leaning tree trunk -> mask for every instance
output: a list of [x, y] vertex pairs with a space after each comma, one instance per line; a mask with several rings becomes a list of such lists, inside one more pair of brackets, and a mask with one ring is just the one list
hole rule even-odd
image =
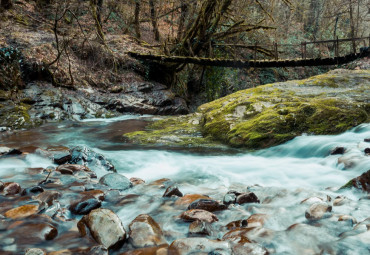
[[160, 36], [158, 28], [157, 19], [157, 13], [155, 5], [155, 0], [149, 0], [150, 9], [151, 15], [151, 20], [153, 28], [154, 36], [155, 36], [155, 40], [158, 41], [160, 40]]
[[12, 6], [12, 0], [1, 0], [1, 7], [4, 9], [10, 9]]

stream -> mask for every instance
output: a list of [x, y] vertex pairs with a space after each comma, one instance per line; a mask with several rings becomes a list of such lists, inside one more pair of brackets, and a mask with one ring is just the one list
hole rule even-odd
[[[267, 149], [250, 152], [232, 150], [228, 151], [210, 151], [206, 149], [190, 150], [177, 150], [166, 148], [154, 149], [127, 144], [123, 138], [123, 133], [144, 129], [150, 116], [129, 115], [111, 119], [92, 119], [74, 122], [50, 123], [36, 129], [16, 132], [12, 134], [0, 135], [0, 146], [15, 148], [33, 146], [44, 148], [51, 146], [65, 146], [70, 148], [83, 145], [105, 156], [115, 167], [117, 172], [129, 178], [134, 177], [145, 180], [146, 185], [137, 185], [131, 189], [120, 192], [120, 196], [127, 198], [125, 203], [113, 207], [126, 229], [132, 220], [139, 214], [148, 214], [154, 218], [161, 227], [168, 244], [177, 239], [187, 237], [189, 224], [176, 219], [185, 209], [175, 206], [175, 200], [162, 198], [166, 185], [175, 183], [183, 194], [203, 194], [221, 202], [225, 194], [232, 189], [241, 192], [254, 192], [261, 202], [230, 206], [228, 210], [215, 212], [219, 220], [211, 225], [214, 230], [209, 239], [221, 239], [228, 231], [222, 228], [232, 221], [246, 219], [254, 214], [266, 215], [264, 222], [248, 233], [248, 238], [263, 246], [272, 254], [370, 254], [370, 235], [365, 223], [359, 223], [369, 218], [370, 206], [370, 198], [366, 193], [353, 189], [339, 190], [341, 186], [370, 169], [370, 156], [364, 155], [364, 149], [370, 147], [370, 143], [363, 141], [370, 138], [370, 124], [363, 124], [339, 135], [325, 136], [303, 135], [281, 145]], [[5, 182], [17, 182], [23, 187], [32, 184], [25, 173], [31, 168], [45, 168], [56, 165], [48, 158], [34, 153], [11, 157], [0, 157], [0, 181]], [[332, 211], [319, 221], [308, 221], [304, 215], [310, 203], [301, 202], [308, 198], [320, 199], [333, 205]], [[0, 250], [21, 254], [24, 249], [33, 246], [28, 243], [23, 244], [15, 238], [14, 242], [3, 242], [12, 237], [9, 228], [2, 229], [0, 225]], [[68, 242], [58, 239], [53, 242], [44, 242], [35, 246], [51, 251], [62, 249], [79, 247], [78, 237], [73, 236], [74, 241]], [[329, 155], [335, 147], [343, 147], [347, 149], [343, 155]], [[107, 173], [102, 167], [93, 169], [99, 178]], [[111, 254], [119, 254], [132, 248], [126, 245]], [[352, 216], [353, 220], [337, 221], [342, 214]], [[60, 230], [60, 237], [70, 230]], [[0, 198], [0, 205], [6, 201]], [[165, 178], [170, 180], [156, 181]]]

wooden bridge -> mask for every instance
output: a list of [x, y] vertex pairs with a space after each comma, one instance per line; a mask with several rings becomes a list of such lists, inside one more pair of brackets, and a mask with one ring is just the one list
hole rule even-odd
[[[231, 45], [234, 47], [247, 49], [253, 52], [253, 59], [251, 60], [230, 59], [210, 58], [174, 56], [146, 54], [135, 52], [127, 52], [130, 56], [139, 60], [160, 62], [161, 64], [168, 63], [191, 64], [205, 66], [213, 66], [239, 68], [258, 68], [281, 67], [313, 66], [336, 65], [348, 63], [357, 59], [370, 56], [370, 37], [360, 38], [340, 39], [323, 41], [307, 42], [303, 42], [300, 44], [280, 44], [274, 43], [271, 50], [268, 51], [273, 59], [269, 59], [257, 60], [257, 52], [262, 52], [261, 49], [267, 49], [266, 45], [258, 45], [256, 44], [251, 46], [243, 45]], [[308, 45], [321, 45], [324, 44], [332, 44], [333, 57], [309, 57]], [[282, 51], [278, 49], [282, 47], [300, 47], [300, 57], [295, 59], [279, 59], [279, 56]], [[346, 48], [352, 48], [350, 53], [340, 56], [340, 51], [344, 52], [346, 50], [340, 48], [340, 43], [347, 43], [345, 42], [353, 44]], [[357, 41], [362, 42], [356, 46]], [[230, 45], [218, 45], [221, 46], [225, 46], [230, 47]], [[359, 52], [355, 49], [361, 47]]]

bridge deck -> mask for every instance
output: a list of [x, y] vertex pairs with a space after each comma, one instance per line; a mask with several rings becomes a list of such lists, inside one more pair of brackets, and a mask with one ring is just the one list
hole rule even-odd
[[274, 60], [238, 60], [226, 59], [204, 58], [194, 57], [172, 56], [159, 55], [145, 54], [134, 52], [128, 52], [129, 55], [134, 58], [140, 60], [150, 61], [154, 61], [162, 63], [171, 63], [190, 64], [194, 64], [204, 66], [217, 66], [221, 67], [244, 68], [257, 68], [280, 67], [314, 66], [332, 65], [345, 64], [360, 58], [366, 57], [370, 55], [370, 51], [368, 50], [361, 53], [355, 53], [344, 56], [330, 58], [300, 59]]

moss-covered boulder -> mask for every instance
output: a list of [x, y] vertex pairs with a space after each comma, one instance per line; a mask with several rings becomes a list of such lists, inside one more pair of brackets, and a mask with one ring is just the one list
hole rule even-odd
[[156, 144], [182, 146], [215, 146], [221, 144], [252, 149], [258, 149], [280, 144], [304, 133], [311, 134], [336, 134], [363, 123], [370, 121], [370, 70], [350, 70], [338, 69], [325, 74], [298, 81], [292, 81], [270, 84], [237, 92], [199, 107], [196, 113], [185, 116], [168, 118], [149, 125], [147, 130], [124, 135], [134, 143], [147, 144]]
[[370, 193], [370, 170], [368, 170], [368, 171], [362, 174], [362, 175], [352, 179], [346, 184], [342, 187], [340, 188], [342, 189], [351, 188], [353, 187], [357, 189], [361, 190], [365, 192]]

